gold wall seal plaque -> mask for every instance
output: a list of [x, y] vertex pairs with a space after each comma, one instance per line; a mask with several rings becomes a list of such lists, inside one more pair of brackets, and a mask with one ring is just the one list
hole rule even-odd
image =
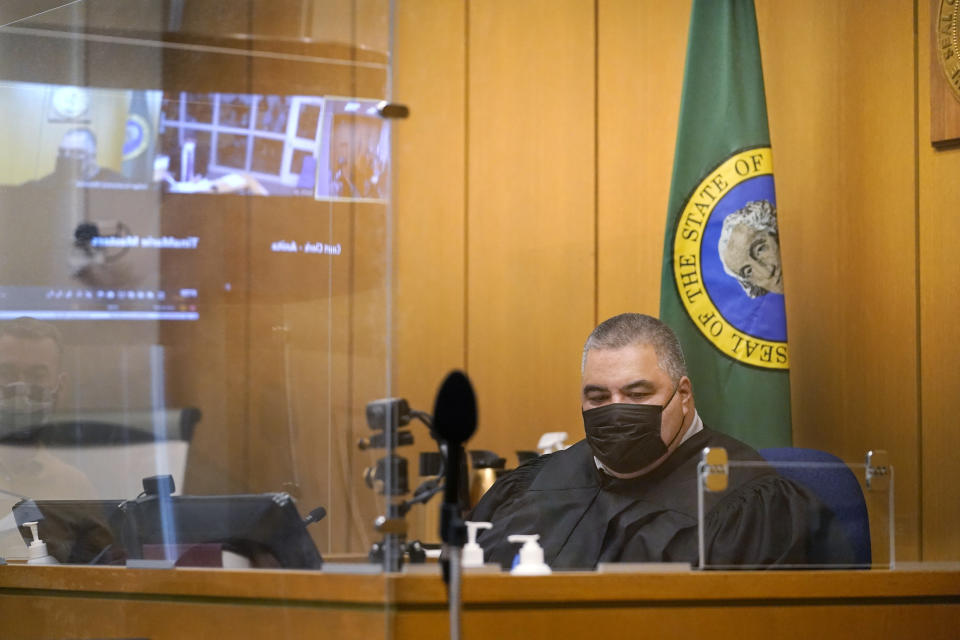
[[937, 33], [937, 47], [939, 64], [955, 97], [960, 101], [960, 38], [958, 38], [960, 23], [960, 0], [940, 0], [939, 4], [936, 27]]

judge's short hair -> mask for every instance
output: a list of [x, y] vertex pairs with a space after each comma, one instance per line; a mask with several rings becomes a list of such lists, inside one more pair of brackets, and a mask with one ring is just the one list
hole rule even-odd
[[584, 369], [589, 350], [621, 348], [635, 344], [646, 344], [652, 346], [657, 356], [659, 365], [675, 383], [688, 374], [682, 348], [673, 330], [658, 319], [647, 315], [635, 313], [625, 313], [610, 318], [598, 325], [589, 335], [584, 345], [581, 366], [581, 373]]
[[28, 316], [22, 316], [11, 320], [0, 322], [0, 337], [9, 335], [16, 338], [32, 340], [41, 340], [48, 339], [52, 340], [56, 347], [58, 355], [62, 354], [62, 336], [59, 330], [53, 325]]

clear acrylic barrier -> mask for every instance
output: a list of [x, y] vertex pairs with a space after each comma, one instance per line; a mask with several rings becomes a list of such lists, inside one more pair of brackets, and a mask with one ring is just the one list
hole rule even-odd
[[777, 449], [764, 461], [727, 461], [724, 449], [705, 449], [697, 473], [699, 569], [892, 569], [895, 563], [894, 542], [894, 474], [883, 452], [871, 452], [866, 463], [845, 463], [829, 454], [811, 449]]
[[391, 92], [390, 1], [277, 4], [267, 2], [131, 3], [121, 0], [85, 0], [11, 16], [0, 30], [0, 110], [7, 124], [0, 133], [0, 354], [0, 552], [10, 563], [27, 560], [28, 521], [39, 521], [39, 533], [59, 563], [123, 565], [131, 561], [156, 561], [166, 565], [319, 568], [322, 561], [363, 561], [381, 535], [373, 525], [388, 506], [373, 469], [386, 457], [383, 445], [360, 449], [356, 442], [377, 432], [366, 416], [367, 403], [390, 396], [391, 123], [376, 110]]

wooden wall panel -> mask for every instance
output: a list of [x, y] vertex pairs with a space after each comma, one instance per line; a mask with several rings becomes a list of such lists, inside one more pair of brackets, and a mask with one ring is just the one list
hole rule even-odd
[[203, 240], [202, 250], [184, 254], [162, 255], [160, 268], [161, 286], [167, 290], [174, 283], [192, 282], [204, 294], [204, 302], [198, 322], [169, 322], [160, 324], [159, 335], [165, 351], [167, 405], [177, 407], [197, 407], [203, 412], [191, 445], [182, 492], [195, 494], [238, 493], [249, 490], [247, 459], [249, 443], [246, 432], [248, 406], [245, 401], [247, 380], [248, 290], [246, 245], [250, 212], [239, 197], [225, 196], [234, 206], [225, 207], [208, 199], [205, 203], [192, 198], [167, 196], [162, 209], [162, 234], [177, 237], [197, 236]]
[[565, 429], [577, 440], [582, 432], [578, 413], [579, 349], [594, 320], [594, 50], [594, 3], [586, 0], [513, 2], [507, 0], [469, 4], [468, 130], [468, 257], [467, 364], [480, 400], [480, 427], [471, 447], [497, 449], [515, 465], [513, 450], [535, 448], [538, 433]]
[[[39, 640], [57, 637], [148, 638], [159, 640], [224, 636], [235, 638], [311, 638], [384, 637], [389, 619], [386, 607], [358, 607], [348, 611], [332, 611], [328, 608], [297, 607], [289, 610], [234, 603], [223, 605], [201, 602], [107, 599], [98, 599], [80, 596], [66, 599], [14, 597], [0, 601], [0, 612], [5, 618], [4, 636], [26, 640]], [[30, 617], [41, 621], [32, 625], [26, 618], [9, 612], [29, 610]]]
[[[431, 413], [437, 387], [448, 370], [465, 367], [466, 253], [465, 249], [466, 111], [466, 5], [458, 0], [402, 0], [397, 2], [394, 99], [411, 107], [410, 118], [394, 124], [394, 260], [393, 395], [406, 398], [414, 408]], [[426, 507], [414, 507], [409, 517], [412, 537], [428, 540], [437, 539], [437, 498]], [[411, 481], [416, 484], [417, 452], [433, 450], [433, 442], [418, 422], [412, 426], [416, 445], [402, 452], [411, 462]]]
[[[470, 448], [491, 448], [513, 460], [512, 450], [532, 447], [541, 432], [559, 428], [581, 437], [576, 407], [579, 347], [595, 321], [628, 309], [657, 313], [660, 259], [690, 4], [614, 0], [510, 3], [402, 2], [398, 2], [395, 99], [411, 105], [411, 119], [395, 124], [394, 309], [390, 392], [429, 412], [437, 385], [448, 368], [467, 366], [480, 397], [481, 425]], [[939, 453], [958, 444], [947, 402], [959, 384], [952, 363], [955, 311], [939, 297], [956, 290], [956, 270], [951, 268], [949, 216], [957, 196], [957, 151], [934, 152], [927, 148], [928, 43], [922, 35], [916, 69], [912, 5], [888, 0], [870, 6], [871, 38], [862, 38], [863, 8], [858, 4], [811, 0], [798, 4], [758, 0], [757, 9], [780, 206], [791, 349], [795, 443], [830, 450], [849, 460], [859, 460], [867, 448], [887, 448], [897, 469], [899, 559], [920, 557], [919, 522], [924, 519], [924, 559], [956, 557], [957, 514], [947, 459]], [[360, 405], [380, 394], [357, 381], [386, 379], [375, 359], [348, 365], [355, 353], [339, 353], [343, 398], [343, 447], [364, 430]], [[345, 457], [334, 472], [344, 484], [352, 482], [363, 463]], [[339, 536], [366, 525], [355, 512]], [[384, 311], [375, 300], [357, 301], [375, 316]], [[302, 444], [315, 451], [324, 436], [318, 431]], [[921, 515], [919, 461], [922, 452], [924, 485]], [[930, 16], [921, 0], [921, 26]], [[415, 426], [419, 450], [426, 436]]]
[[936, 150], [930, 145], [929, 110], [931, 88], [929, 75], [931, 24], [930, 2], [919, 0], [918, 5], [918, 111], [919, 205], [921, 369], [922, 521], [923, 560], [957, 560], [960, 556], [960, 502], [957, 498], [960, 475], [954, 456], [960, 448], [960, 431], [957, 427], [956, 397], [960, 386], [960, 344], [958, 340], [957, 319], [960, 315], [960, 272], [955, 264], [960, 237], [955, 215], [960, 205], [960, 149]]
[[663, 242], [684, 67], [690, 11], [689, 3], [624, 0], [599, 0], [598, 5], [597, 125], [598, 183], [597, 322], [626, 311], [658, 315]]
[[[840, 14], [837, 4], [824, 0], [815, 5], [811, 3], [788, 7], [780, 3], [758, 2], [757, 12], [776, 181], [781, 251], [784, 270], [789, 343], [791, 351], [791, 390], [795, 444], [829, 449], [838, 442], [819, 439], [816, 428], [832, 429], [842, 412], [846, 374], [839, 365], [844, 337], [842, 287], [844, 280], [842, 238], [835, 232], [823, 233], [844, 223], [845, 211], [836, 201], [843, 175], [837, 169], [844, 152], [841, 146], [841, 83], [837, 61], [842, 56]], [[818, 20], [806, 20], [809, 12], [817, 13]], [[805, 60], [803, 65], [794, 64], [799, 55]]]
[[465, 80], [466, 60], [465, 7], [459, 2], [447, 0], [399, 2], [397, 14], [397, 44], [394, 95], [396, 101], [412, 106], [409, 119], [395, 123], [395, 190], [394, 213], [395, 315], [394, 390], [420, 409], [431, 412], [435, 391], [447, 370], [464, 366], [465, 254]]
[[[550, 16], [539, 15], [540, 5], [507, 8], [496, 4], [470, 7], [467, 120], [467, 363], [481, 395], [481, 429], [472, 445], [510, 454], [550, 427], [581, 433], [575, 414], [577, 350], [594, 321], [627, 309], [657, 313], [663, 231], [684, 60], [690, 5], [602, 0], [596, 3], [596, 67], [591, 69], [589, 33], [573, 39], [568, 28], [590, 20], [590, 7], [574, 3], [553, 5]], [[783, 259], [787, 272], [787, 313], [793, 359], [793, 416], [797, 444], [831, 450], [847, 460], [860, 460], [868, 448], [888, 448], [898, 472], [898, 544], [901, 559], [918, 558], [916, 247], [914, 242], [913, 101], [910, 90], [889, 92], [889, 86], [913, 87], [912, 7], [885, 1], [871, 13], [885, 46], [857, 37], [862, 15], [858, 6], [814, 0], [796, 6], [761, 0], [757, 7], [781, 214]], [[550, 201], [557, 175], [572, 176], [561, 187], [590, 206], [583, 175], [596, 178], [597, 279], [593, 282], [568, 261], [550, 262], [572, 241], [583, 252], [591, 220], [579, 217], [570, 197]], [[597, 80], [596, 123], [575, 116], [563, 127], [568, 143], [557, 149], [545, 132], [577, 109], [589, 110], [590, 78]], [[580, 151], [593, 136], [597, 148], [594, 168]], [[889, 80], [882, 86], [871, 81], [872, 70], [882, 63]], [[431, 343], [418, 336], [405, 349], [408, 353]], [[577, 90], [556, 91], [561, 82], [580, 83]], [[547, 33], [566, 42], [560, 53]], [[405, 267], [399, 266], [396, 280], [404, 286]], [[569, 304], [558, 311], [556, 301], [566, 296]], [[409, 313], [398, 297], [397, 314]], [[576, 162], [583, 171], [564, 171]], [[571, 145], [570, 135], [586, 142]]]
[[[897, 543], [899, 559], [918, 559], [918, 497], [916, 275], [913, 87], [913, 17], [911, 5], [891, 0], [871, 6], [871, 42], [861, 38], [863, 9], [854, 4], [812, 1], [799, 4], [757, 2], [757, 9], [776, 173], [792, 365], [791, 376], [795, 444], [830, 450], [846, 460], [861, 461], [868, 448], [888, 449], [897, 472]], [[877, 84], [873, 77], [877, 68], [884, 69], [885, 83]]]

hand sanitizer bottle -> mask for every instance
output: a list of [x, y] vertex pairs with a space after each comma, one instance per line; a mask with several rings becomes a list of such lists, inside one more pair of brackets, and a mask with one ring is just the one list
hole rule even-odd
[[525, 535], [515, 534], [508, 536], [508, 541], [512, 543], [516, 543], [520, 542], [524, 543], [520, 550], [518, 555], [519, 561], [511, 570], [511, 574], [531, 576], [540, 575], [547, 575], [551, 573], [551, 569], [544, 561], [544, 555], [542, 547], [538, 544], [539, 534]]
[[467, 528], [468, 540], [467, 544], [463, 547], [461, 559], [461, 567], [468, 568], [482, 567], [484, 563], [483, 549], [476, 542], [476, 537], [478, 529], [490, 529], [493, 523], [485, 522], [478, 522], [466, 521], [465, 524]]
[[28, 564], [60, 564], [53, 556], [49, 555], [46, 543], [39, 539], [38, 530], [38, 522], [27, 522], [22, 525], [31, 528], [33, 539], [28, 548]]

